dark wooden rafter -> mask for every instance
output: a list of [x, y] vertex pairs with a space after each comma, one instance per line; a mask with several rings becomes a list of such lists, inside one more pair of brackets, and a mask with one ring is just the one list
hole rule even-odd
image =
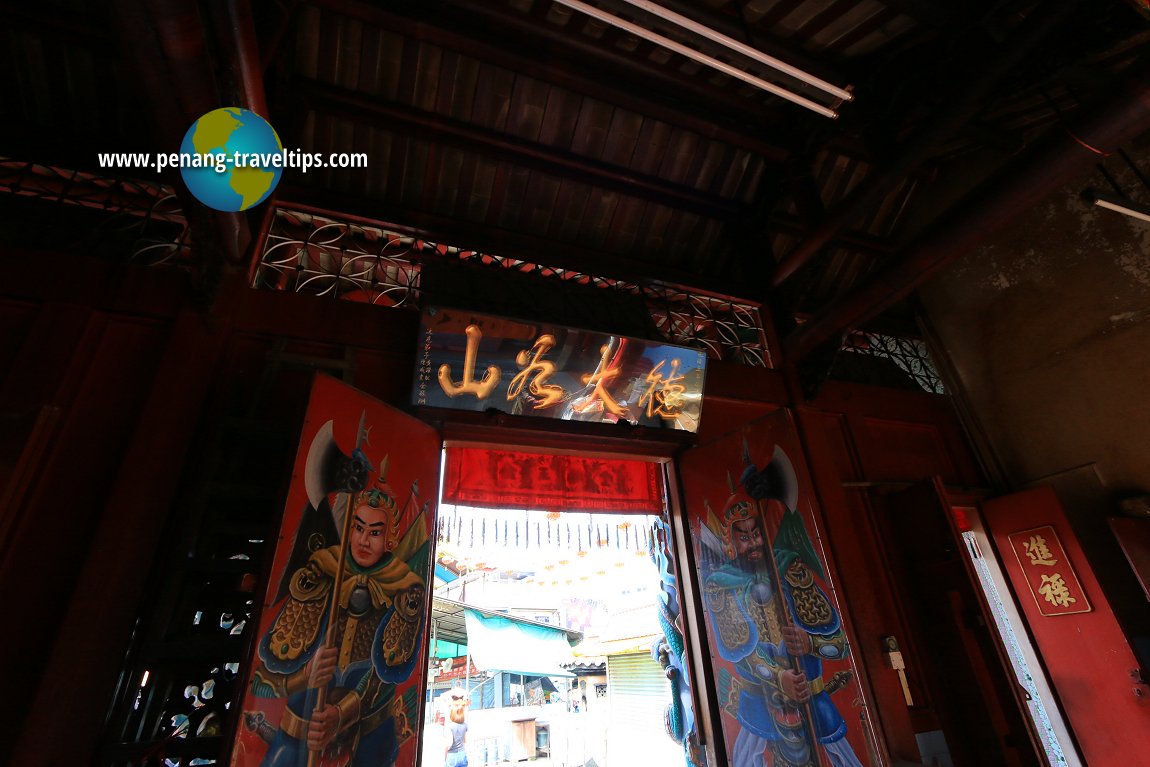
[[865, 21], [859, 24], [834, 41], [835, 47], [843, 52], [848, 51], [851, 47], [895, 20], [898, 15], [898, 10], [888, 6], [881, 9]]
[[1049, 132], [1033, 149], [1002, 167], [906, 249], [906, 255], [884, 270], [875, 274], [839, 301], [793, 332], [785, 341], [786, 354], [793, 360], [800, 359], [849, 329], [863, 323], [895, 305], [942, 268], [992, 236], [1014, 218], [1095, 165], [1100, 152], [1106, 155], [1150, 128], [1150, 64], [1144, 62], [1134, 71], [1127, 74], [1107, 102], [1066, 130]]
[[[117, 0], [112, 7], [113, 28], [133, 57], [128, 63], [140, 78], [143, 90], [155, 107], [152, 112], [156, 122], [158, 145], [177, 147], [189, 124], [219, 105], [219, 93], [211, 74], [213, 70], [208, 54], [208, 33], [197, 5], [189, 0], [162, 0], [144, 8], [124, 0]], [[208, 211], [180, 184], [175, 188], [186, 214], [201, 265], [200, 282], [209, 298], [226, 265], [240, 265], [251, 241], [246, 219], [239, 214]]]
[[[885, 258], [898, 252], [898, 247], [889, 240], [862, 232], [846, 230], [837, 234], [833, 242], [835, 247], [875, 259]], [[810, 229], [797, 218], [780, 213], [774, 213], [767, 222], [765, 227], [768, 232], [799, 236], [803, 236]]]
[[552, 147], [535, 143], [397, 103], [368, 97], [356, 92], [308, 81], [299, 81], [290, 89], [318, 112], [370, 125], [381, 124], [392, 130], [414, 136], [427, 137], [471, 151], [478, 151], [517, 165], [585, 182], [603, 188], [710, 217], [726, 219], [738, 213], [741, 207], [737, 202], [704, 192]]
[[940, 28], [952, 24], [974, 12], [974, 6], [963, 3], [945, 3], [934, 0], [884, 0], [884, 5], [915, 20], [919, 24]]
[[[434, 20], [413, 19], [357, 0], [313, 0], [312, 5], [424, 43], [437, 46], [515, 72], [525, 72], [540, 80], [606, 103], [623, 106], [636, 112], [760, 155], [769, 161], [780, 162], [790, 156], [791, 149], [763, 138], [763, 132], [754, 126], [756, 115], [743, 100], [727, 99], [727, 113], [741, 115], [737, 121], [707, 107], [716, 95], [712, 90], [688, 99], [682, 90], [673, 97], [661, 97], [653, 90], [628, 89], [614, 84], [614, 79], [590, 74], [586, 64], [578, 55], [595, 52], [594, 46], [585, 43], [572, 56], [530, 56], [518, 53], [503, 40], [481, 38], [476, 34], [465, 34], [436, 25]], [[528, 29], [523, 19], [516, 16], [518, 28], [513, 30], [527, 39], [540, 38], [552, 46], [563, 44], [564, 37], [546, 29]], [[631, 68], [632, 60], [613, 56], [612, 61]], [[670, 87], [673, 92], [683, 84], [680, 77]], [[765, 107], [760, 116], [767, 119]], [[660, 72], [660, 79], [666, 80], [665, 73]]]
[[266, 13], [271, 15], [261, 19], [262, 23], [259, 27], [258, 46], [261, 56], [260, 65], [264, 72], [270, 72], [273, 64], [278, 58], [283, 41], [290, 31], [295, 20], [297, 9], [303, 4], [303, 0], [288, 0], [282, 3], [270, 3], [272, 9]]
[[891, 190], [929, 158], [946, 141], [958, 133], [978, 114], [996, 83], [1027, 56], [1066, 20], [1080, 2], [1074, 0], [1036, 11], [1037, 18], [1032, 17], [1014, 39], [999, 47], [999, 55], [988, 62], [983, 60], [979, 68], [982, 74], [928, 124], [914, 135], [898, 157], [871, 172], [850, 194], [836, 203], [817, 228], [780, 262], [772, 279], [772, 288], [779, 288], [803, 266], [816, 257], [838, 232], [868, 214]]
[[[932, 0], [884, 0], [882, 4], [884, 8], [883, 14], [901, 14], [911, 19], [918, 25], [936, 28], [943, 28], [973, 11], [973, 7], [969, 12], [964, 6], [956, 10], [957, 4], [946, 4]], [[777, 3], [763, 16], [754, 21], [754, 26], [767, 31], [781, 19], [790, 14], [801, 4], [802, 0], [784, 0]], [[732, 5], [745, 6], [747, 0], [733, 0], [724, 4], [724, 7]], [[843, 50], [846, 46], [836, 44], [836, 49]], [[684, 0], [674, 0], [680, 3]]]
[[[799, 33], [805, 37], [813, 37], [835, 22], [842, 14], [841, 6], [844, 4], [843, 0], [838, 0], [829, 4], [820, 12], [810, 19], [800, 28]], [[853, 0], [848, 3], [853, 6]]]
[[230, 58], [237, 84], [237, 95], [248, 109], [266, 118], [270, 117], [265, 93], [261, 55], [255, 24], [249, 0], [226, 0], [226, 14], [216, 17], [217, 35], [222, 42], [231, 44], [224, 49], [232, 52]]

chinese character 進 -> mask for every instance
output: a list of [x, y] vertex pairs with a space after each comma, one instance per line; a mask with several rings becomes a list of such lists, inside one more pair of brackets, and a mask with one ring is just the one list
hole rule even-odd
[[466, 327], [465, 332], [467, 338], [462, 382], [457, 383], [452, 380], [450, 365], [442, 363], [438, 370], [438, 380], [442, 389], [447, 396], [453, 398], [462, 394], [474, 394], [479, 401], [487, 398], [498, 384], [501, 377], [501, 370], [494, 365], [488, 367], [481, 382], [473, 380], [473, 373], [479, 345], [483, 335], [478, 326], [473, 324]]
[[1057, 564], [1057, 560], [1053, 559], [1052, 554], [1049, 549], [1045, 540], [1041, 535], [1035, 535], [1030, 537], [1029, 541], [1023, 543], [1024, 550], [1032, 565], [1043, 565], [1052, 566]]
[[1077, 601], [1071, 594], [1065, 582], [1059, 572], [1054, 574], [1041, 576], [1042, 581], [1038, 591], [1043, 596], [1045, 600], [1058, 607], [1068, 607]]
[[679, 373], [680, 360], [672, 359], [670, 374], [665, 378], [660, 371], [666, 360], [660, 361], [645, 378], [646, 382], [650, 385], [639, 401], [639, 406], [646, 406], [648, 418], [656, 414], [665, 419], [678, 419], [685, 401], [683, 394], [687, 388], [679, 383], [685, 376]]
[[534, 373], [528, 388], [530, 394], [541, 401], [534, 405], [535, 409], [551, 406], [561, 401], [565, 394], [563, 387], [545, 383], [556, 372], [554, 363], [540, 359], [555, 345], [555, 337], [549, 334], [543, 334], [536, 340], [531, 350], [521, 350], [516, 357], [516, 361], [522, 370], [510, 382], [507, 393], [507, 400], [511, 401], [519, 395], [528, 379]]

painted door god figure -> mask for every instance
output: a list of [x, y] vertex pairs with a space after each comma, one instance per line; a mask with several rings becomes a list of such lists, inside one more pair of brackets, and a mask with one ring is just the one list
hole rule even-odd
[[761, 470], [755, 467], [744, 450], [745, 467], [738, 487], [731, 481], [731, 493], [719, 518], [707, 506], [707, 521], [700, 531], [703, 595], [718, 655], [732, 664], [736, 674], [721, 670], [719, 683], [721, 700], [739, 726], [731, 754], [733, 767], [862, 767], [846, 737], [847, 726], [830, 696], [850, 683], [851, 671], [842, 670], [825, 677], [823, 662], [845, 660], [849, 651], [838, 611], [820, 583], [826, 577], [797, 507], [797, 483], [787, 455], [776, 447], [773, 459]]
[[[415, 482], [402, 505], [386, 480], [387, 457], [375, 473], [358, 444], [349, 461], [335, 461], [338, 470], [332, 471], [332, 446], [328, 444], [308, 457], [329, 467], [307, 467], [314, 512], [328, 516], [327, 492], [337, 492], [331, 530], [341, 530], [334, 545], [315, 545], [334, 539], [312, 532], [310, 552], [296, 553], [285, 582], [286, 593], [274, 608], [274, 619], [259, 641], [250, 692], [256, 698], [279, 698], [285, 701], [279, 721], [263, 722], [261, 735], [268, 744], [261, 766], [274, 767], [388, 766], [394, 764], [401, 743], [413, 734], [409, 722], [416, 720], [418, 687], [397, 694], [396, 686], [411, 678], [420, 658], [427, 587], [415, 563], [426, 558], [427, 534], [422, 512], [413, 519], [406, 513], [417, 502]], [[406, 530], [399, 529], [403, 519], [410, 520]]]

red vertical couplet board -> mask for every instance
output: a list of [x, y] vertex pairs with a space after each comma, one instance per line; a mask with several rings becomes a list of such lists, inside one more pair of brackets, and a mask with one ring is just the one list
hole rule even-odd
[[1044, 616], [1066, 615], [1091, 611], [1091, 607], [1056, 531], [1051, 524], [1008, 534], [1007, 539], [1040, 614]]
[[695, 545], [713, 677], [717, 688], [727, 760], [734, 767], [785, 767], [796, 764], [843, 767], [874, 765], [866, 728], [865, 704], [851, 653], [851, 643], [821, 542], [808, 475], [801, 463], [800, 445], [789, 412], [780, 410], [686, 453], [680, 463], [688, 520]]
[[1087, 561], [1054, 491], [1046, 486], [985, 502], [983, 513], [1019, 605], [1027, 621], [1085, 761], [1093, 767], [1124, 767], [1141, 762], [1150, 751], [1150, 700], [1131, 675], [1139, 665]]
[[333, 379], [318, 375], [313, 387], [285, 507], [254, 650], [247, 664], [247, 684], [231, 759], [233, 767], [314, 767], [344, 765], [415, 765], [426, 667], [428, 588], [431, 581], [429, 550], [438, 486], [440, 439], [432, 428]]

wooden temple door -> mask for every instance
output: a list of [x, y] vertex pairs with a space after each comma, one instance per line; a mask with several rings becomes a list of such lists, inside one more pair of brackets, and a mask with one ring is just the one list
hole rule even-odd
[[1020, 695], [993, 628], [993, 622], [939, 479], [882, 496], [880, 522], [887, 547], [888, 564], [900, 586], [908, 624], [914, 634], [902, 649], [914, 654], [923, 673], [924, 699], [916, 701], [911, 714], [920, 730], [941, 729], [954, 764], [958, 767], [979, 767], [983, 765], [1028, 766], [1043, 764], [1028, 722], [1021, 708]]
[[826, 557], [821, 532], [823, 525], [790, 411], [780, 409], [682, 454], [678, 466], [707, 643], [703, 665], [719, 708], [719, 763], [773, 767], [846, 765], [875, 767], [883, 763], [854, 654], [855, 642], [836, 588], [837, 575]]
[[435, 429], [330, 377], [319, 375], [313, 385], [251, 657], [230, 763], [235, 767], [271, 764], [304, 767], [373, 763], [411, 767], [417, 764], [427, 670], [427, 631], [432, 580], [431, 539], [435, 524], [441, 440]]
[[1118, 623], [1054, 491], [1046, 486], [987, 501], [982, 508], [984, 521], [999, 553], [1000, 560], [1085, 763], [1095, 767], [1116, 767], [1149, 762], [1150, 756], [1150, 692], [1139, 664]]

